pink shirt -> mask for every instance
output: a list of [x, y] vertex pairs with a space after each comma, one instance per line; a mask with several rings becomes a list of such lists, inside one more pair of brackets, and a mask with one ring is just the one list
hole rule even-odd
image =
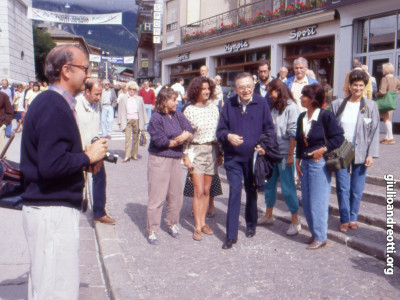
[[138, 109], [136, 99], [132, 97], [129, 97], [127, 101], [126, 107], [127, 115], [127, 119], [139, 119]]

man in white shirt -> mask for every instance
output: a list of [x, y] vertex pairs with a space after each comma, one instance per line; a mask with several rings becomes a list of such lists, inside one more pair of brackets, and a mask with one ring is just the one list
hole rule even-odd
[[214, 79], [216, 86], [215, 90], [215, 94], [216, 100], [215, 98], [216, 105], [217, 105], [219, 109], [221, 109], [223, 105], [223, 93], [221, 85], [221, 81], [222, 79], [220, 75], [216, 75]]
[[300, 98], [302, 94], [302, 90], [304, 86], [309, 85], [316, 83], [320, 83], [318, 81], [310, 77], [306, 76], [306, 72], [308, 69], [308, 62], [304, 57], [300, 57], [294, 60], [294, 68], [295, 76], [287, 79], [285, 83], [290, 89], [295, 100], [301, 112], [303, 112], [306, 110], [302, 105], [301, 107], [301, 102]]
[[178, 93], [178, 97], [177, 98], [178, 104], [182, 104], [182, 102], [185, 98], [185, 90], [183, 86], [184, 82], [184, 79], [181, 77], [179, 77], [177, 82], [172, 85], [171, 87], [174, 91]]
[[[75, 108], [77, 121], [81, 135], [82, 145], [90, 144], [93, 138], [98, 136], [100, 116], [99, 109], [99, 104], [102, 94], [102, 84], [96, 79], [89, 79], [85, 84], [85, 93], [76, 97], [77, 103]], [[100, 222], [105, 224], [114, 225], [116, 220], [107, 215], [105, 210], [106, 200], [106, 174], [104, 165], [102, 162], [100, 171], [92, 176], [93, 180], [92, 184], [93, 196], [93, 214], [94, 222]]]
[[117, 98], [114, 90], [110, 88], [110, 83], [107, 79], [103, 82], [104, 88], [103, 93], [101, 97], [101, 103], [100, 101], [101, 111], [101, 118], [102, 132], [102, 136], [111, 140], [111, 136], [114, 116], [114, 107], [117, 102]]

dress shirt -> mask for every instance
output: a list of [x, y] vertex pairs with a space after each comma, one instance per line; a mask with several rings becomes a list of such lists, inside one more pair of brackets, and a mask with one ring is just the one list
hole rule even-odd
[[301, 105], [301, 100], [300, 98], [302, 94], [302, 91], [303, 87], [309, 84], [307, 76], [303, 76], [305, 77], [301, 80], [297, 80], [299, 79], [296, 77], [295, 78], [292, 85], [291, 91], [293, 95], [294, 100], [295, 99], [300, 110], [302, 112], [303, 112], [307, 110], [302, 106]]

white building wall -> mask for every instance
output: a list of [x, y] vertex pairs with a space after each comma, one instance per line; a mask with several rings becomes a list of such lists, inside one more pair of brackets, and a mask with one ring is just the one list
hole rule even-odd
[[27, 16], [27, 7], [32, 5], [32, 0], [0, 0], [0, 26], [1, 30], [0, 35], [0, 78], [5, 78], [9, 79], [10, 83], [24, 82], [28, 82], [31, 80], [35, 80], [35, 70], [34, 61], [33, 42], [32, 21]]

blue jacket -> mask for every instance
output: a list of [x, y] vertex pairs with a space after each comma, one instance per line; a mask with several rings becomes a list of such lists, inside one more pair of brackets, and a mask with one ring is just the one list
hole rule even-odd
[[[293, 82], [295, 78], [295, 76], [288, 78], [285, 83], [289, 88], [291, 90]], [[309, 85], [316, 83], [319, 84], [319, 82], [317, 80], [307, 76], [308, 81]]]
[[[238, 100], [238, 96], [231, 97], [224, 105], [220, 116], [220, 120], [217, 129], [217, 137], [222, 146], [224, 153], [225, 159], [229, 160], [232, 159], [239, 162], [246, 162], [251, 159], [254, 152], [254, 148], [257, 144], [260, 137], [263, 133], [269, 133], [274, 134], [274, 127], [268, 103], [261, 95], [254, 94], [251, 102], [248, 104], [245, 112], [243, 112], [243, 108]], [[243, 137], [243, 144], [235, 148], [228, 140], [226, 136], [230, 133], [236, 134]]]
[[83, 169], [88, 166], [90, 162], [88, 157], [83, 151], [78, 126], [72, 111], [65, 99], [55, 91], [47, 90], [38, 95], [30, 106], [24, 121], [24, 127], [21, 144], [21, 170], [24, 175], [24, 183], [23, 204], [40, 205], [47, 206], [54, 205], [80, 208], [82, 203], [84, 182]]
[[[254, 93], [255, 94], [261, 95], [260, 87], [261, 85], [260, 81], [255, 84]], [[270, 108], [272, 104], [273, 103], [273, 99], [270, 97], [269, 96], [268, 92], [267, 92], [264, 98], [266, 99], [269, 105]]]
[[[296, 138], [297, 142], [296, 149], [296, 158], [307, 159], [312, 158], [312, 156], [307, 155], [315, 150], [316, 150], [326, 145], [328, 152], [337, 148], [344, 142], [344, 132], [332, 112], [321, 109], [319, 113], [317, 121], [312, 121], [311, 128], [306, 139], [308, 144], [306, 147], [303, 129], [303, 119], [306, 115], [306, 112], [301, 113], [297, 121], [297, 125]], [[326, 141], [325, 143], [324, 132], [326, 137]]]

